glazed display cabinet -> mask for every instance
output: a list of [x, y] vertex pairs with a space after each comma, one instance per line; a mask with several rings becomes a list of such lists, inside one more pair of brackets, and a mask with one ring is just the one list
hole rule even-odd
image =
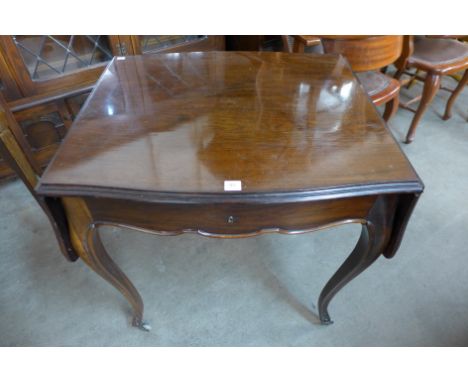
[[[192, 35], [146, 35], [142, 36], [94, 35], [11, 35], [0, 37], [0, 89], [1, 95], [16, 118], [35, 157], [42, 166], [47, 165], [103, 70], [112, 58], [116, 56], [170, 52], [224, 50], [224, 36]], [[0, 179], [4, 179], [14, 174], [0, 156]]]

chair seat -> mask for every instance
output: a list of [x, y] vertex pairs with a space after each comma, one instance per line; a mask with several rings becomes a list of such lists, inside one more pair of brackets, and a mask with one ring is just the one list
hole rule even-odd
[[399, 81], [392, 78], [380, 72], [372, 71], [366, 72], [355, 73], [363, 87], [375, 105], [380, 105], [387, 102], [398, 94], [400, 86]]
[[431, 71], [440, 74], [447, 74], [459, 71], [468, 68], [468, 44], [453, 39], [439, 38], [435, 38], [419, 37], [414, 39], [414, 52], [408, 61], [408, 66], [413, 67], [427, 71]]

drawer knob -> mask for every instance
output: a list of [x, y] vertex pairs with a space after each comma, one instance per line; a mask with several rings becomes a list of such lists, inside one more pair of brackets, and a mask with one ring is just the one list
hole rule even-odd
[[229, 224], [233, 224], [234, 222], [234, 215], [233, 217], [232, 215], [228, 217], [227, 221]]

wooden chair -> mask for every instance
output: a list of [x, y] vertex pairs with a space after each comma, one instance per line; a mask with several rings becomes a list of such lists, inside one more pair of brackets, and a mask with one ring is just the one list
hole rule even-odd
[[32, 195], [47, 215], [52, 225], [62, 253], [70, 261], [76, 261], [78, 257], [72, 245], [67, 221], [65, 212], [60, 203], [55, 203], [51, 200], [47, 200], [37, 195], [35, 188], [42, 172], [41, 167], [35, 159], [29, 145], [27, 143], [13, 115], [9, 110], [5, 101], [0, 94], [0, 153], [3, 158], [22, 180]]
[[[395, 63], [397, 71], [394, 77], [399, 80], [403, 74], [410, 74], [410, 79], [401, 82], [402, 85], [407, 84], [411, 84], [415, 79], [424, 81], [424, 88], [421, 96], [416, 97], [408, 102], [399, 106], [416, 113], [412, 121], [406, 137], [406, 143], [411, 143], [414, 139], [417, 126], [422, 116], [433, 99], [439, 89], [447, 90], [452, 93], [447, 103], [443, 119], [446, 120], [451, 117], [451, 110], [456, 99], [468, 82], [468, 44], [446, 36], [437, 38], [429, 37], [422, 37], [404, 36], [403, 51], [401, 56]], [[441, 87], [441, 77], [444, 75], [452, 75], [460, 71], [465, 71], [454, 90]], [[417, 110], [410, 108], [409, 105], [420, 100]], [[422, 71], [427, 73], [425, 77], [420, 77], [418, 73]], [[412, 68], [416, 69], [416, 73], [411, 73], [407, 71]]]
[[403, 36], [320, 36], [325, 53], [332, 53], [341, 54], [346, 57], [352, 69], [356, 74], [367, 93], [376, 106], [386, 104], [383, 117], [386, 122], [398, 111], [400, 82], [379, 71], [394, 62], [400, 57], [402, 50]]
[[[293, 35], [292, 38], [293, 38], [293, 42], [292, 47], [289, 48], [288, 52], [302, 53], [304, 52], [306, 47], [317, 46], [321, 44], [321, 40], [318, 36], [310, 35]], [[284, 36], [283, 36], [283, 42], [284, 40]]]

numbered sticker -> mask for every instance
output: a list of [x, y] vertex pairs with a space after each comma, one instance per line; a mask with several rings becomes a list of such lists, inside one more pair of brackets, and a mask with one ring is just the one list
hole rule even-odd
[[242, 189], [242, 185], [241, 181], [237, 180], [225, 180], [224, 183], [224, 191], [241, 191]]

